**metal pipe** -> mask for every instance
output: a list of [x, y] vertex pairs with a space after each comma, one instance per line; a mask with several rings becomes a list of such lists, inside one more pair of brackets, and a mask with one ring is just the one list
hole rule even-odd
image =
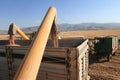
[[13, 23], [11, 23], [9, 27], [8, 33], [9, 35], [9, 42], [8, 46], [21, 46], [17, 44], [15, 44], [15, 35], [17, 31], [25, 40], [29, 40], [29, 37], [28, 36], [23, 33], [25, 32], [21, 32], [23, 31]]
[[28, 36], [16, 25], [14, 24], [15, 29], [16, 27], [16, 32], [20, 34], [21, 36], [22, 37], [26, 40], [30, 40]]
[[51, 31], [51, 35], [53, 46], [54, 48], [58, 48], [59, 44], [58, 43], [58, 38], [57, 34], [58, 34], [57, 28], [56, 17], [53, 23]]
[[14, 80], [36, 80], [36, 79], [38, 72], [41, 62], [45, 48], [50, 32], [52, 25], [56, 17], [55, 18], [56, 14], [56, 9], [54, 7], [50, 7], [45, 17], [44, 18], [44, 19], [39, 28], [37, 32], [37, 34], [34, 40], [33, 41], [32, 45], [31, 46], [26, 55], [22, 64], [18, 70], [14, 77]]

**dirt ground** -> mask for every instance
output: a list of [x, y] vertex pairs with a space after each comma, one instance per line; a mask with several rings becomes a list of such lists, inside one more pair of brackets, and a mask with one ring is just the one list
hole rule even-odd
[[120, 29], [116, 30], [84, 30], [74, 31], [62, 32], [59, 34], [63, 37], [67, 37], [71, 36], [76, 37], [83, 37], [84, 36], [86, 38], [93, 38], [97, 36], [107, 36], [114, 35], [119, 37], [120, 39]]
[[106, 59], [107, 58], [103, 58], [98, 61], [93, 61], [96, 59], [94, 57], [90, 58], [92, 59], [92, 63], [89, 64], [89, 74], [91, 79], [89, 80], [120, 80], [120, 53], [116, 54], [118, 55], [112, 57], [112, 61], [111, 62], [107, 62]]
[[[93, 54], [90, 58], [89, 68], [89, 72], [90, 80], [120, 80], [120, 50], [119, 51], [117, 55], [112, 57], [112, 61], [111, 62], [107, 62], [106, 59], [107, 58], [102, 58], [98, 60], [100, 61], [96, 61], [96, 59], [94, 55]], [[72, 37], [70, 36], [77, 37], [82, 37], [84, 36], [86, 38], [91, 38], [89, 39], [93, 38], [92, 39], [96, 36], [105, 36], [114, 35], [119, 37], [120, 40], [120, 30], [84, 30], [82, 31], [75, 31], [63, 32], [59, 34], [63, 37]], [[120, 49], [120, 45], [119, 48]]]

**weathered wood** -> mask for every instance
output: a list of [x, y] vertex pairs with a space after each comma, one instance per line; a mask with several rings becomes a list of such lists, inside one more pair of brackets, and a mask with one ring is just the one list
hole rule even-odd
[[60, 64], [56, 63], [44, 63], [44, 61], [41, 65], [41, 68], [40, 69], [50, 72], [54, 72], [62, 74], [66, 74], [67, 73], [66, 70], [66, 66], [67, 65], [63, 64], [58, 63]]
[[[29, 46], [31, 42], [31, 40], [15, 40], [15, 43], [20, 45], [23, 46]], [[10, 43], [9, 42], [8, 40], [7, 40], [0, 40], [0, 46], [5, 46]]]
[[[59, 47], [65, 47], [74, 48], [80, 45], [85, 39], [77, 38], [73, 39], [75, 38], [71, 39], [73, 38], [67, 38], [69, 39], [65, 38], [66, 39], [59, 39], [58, 43], [59, 41]], [[52, 41], [50, 40], [48, 40], [47, 44], [47, 48], [49, 48], [50, 46], [50, 49], [53, 45]]]
[[[40, 68], [40, 70], [48, 72], [52, 72], [61, 74], [65, 74], [68, 73], [64, 71], [66, 71], [66, 65], [65, 64], [55, 63], [50, 63], [42, 62]], [[17, 70], [17, 69], [20, 64], [22, 60], [23, 59], [14, 59], [17, 61], [14, 61], [13, 65], [15, 65], [13, 66], [17, 68], [14, 70]], [[15, 71], [15, 72], [16, 72], [17, 71]]]
[[5, 57], [0, 57], [0, 80], [9, 80], [8, 69], [8, 67], [7, 64], [8, 66], [7, 61]]
[[[84, 79], [89, 80], [87, 79], [88, 77], [88, 55], [87, 51], [88, 47], [87, 42], [89, 40], [83, 40], [83, 42], [79, 41], [80, 43], [80, 45], [75, 47], [68, 47], [52, 48], [46, 48], [45, 51], [41, 65], [38, 73], [37, 78], [36, 80], [60, 80], [58, 79], [63, 80], [86, 80]], [[13, 51], [16, 55], [25, 53], [28, 49], [30, 47], [26, 46], [21, 46], [17, 47], [12, 47], [10, 48], [14, 50]], [[18, 68], [22, 61], [22, 58], [20, 59], [14, 57], [14, 63], [13, 61], [14, 68], [14, 72], [16, 72]], [[5, 49], [3, 48], [1, 47], [1, 49]], [[72, 43], [71, 45], [73, 45]]]
[[52, 56], [50, 57], [54, 56], [52, 57], [58, 57], [65, 58], [67, 53], [67, 49], [69, 48], [54, 48], [56, 49], [52, 48], [47, 48], [45, 51], [44, 57], [45, 56]]
[[88, 70], [88, 65], [86, 69], [85, 66], [86, 68], [86, 64], [88, 64], [86, 60], [85, 62], [86, 58], [86, 54], [88, 49], [88, 44], [87, 46], [88, 40], [87, 40], [79, 46], [77, 48], [77, 52], [79, 56], [77, 62], [78, 62], [77, 67], [78, 65], [77, 69], [78, 67], [78, 80], [84, 79], [83, 80], [85, 79], [87, 74], [89, 73], [85, 72]]
[[5, 52], [5, 46], [0, 46], [0, 52]]
[[53, 46], [54, 48], [58, 48], [59, 47], [58, 38], [57, 33], [58, 35], [57, 26], [57, 22], [55, 17], [55, 21], [53, 23], [51, 31], [51, 35]]

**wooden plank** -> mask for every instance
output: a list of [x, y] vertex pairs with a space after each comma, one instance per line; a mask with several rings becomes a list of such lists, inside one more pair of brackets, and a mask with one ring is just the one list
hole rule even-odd
[[[83, 78], [88, 77], [84, 74], [85, 68], [85, 61], [84, 60], [86, 59], [84, 59], [86, 55], [86, 53], [89, 51], [87, 51], [89, 47], [88, 46], [87, 44], [88, 40], [85, 41], [80, 45], [77, 47], [77, 51], [78, 55], [79, 56], [77, 62], [78, 60], [77, 64], [78, 70], [78, 80], [85, 79]], [[87, 69], [86, 68], [86, 70], [87, 70]], [[88, 75], [88, 74], [87, 73], [87, 75]]]
[[[57, 42], [59, 42], [59, 47], [63, 47], [74, 48], [81, 44], [85, 39], [77, 38], [68, 38], [64, 39], [61, 39]], [[47, 48], [53, 47], [52, 46], [52, 40], [48, 40], [47, 44]]]
[[20, 54], [25, 55], [27, 52], [29, 47], [27, 46], [21, 46], [17, 47], [12, 47], [13, 49], [13, 53], [16, 54]]
[[76, 60], [72, 61], [68, 64], [70, 64], [69, 69], [72, 70], [75, 68], [77, 68]]
[[[51, 72], [47, 72], [43, 70], [42, 70], [38, 73], [38, 77], [37, 80], [48, 80], [46, 79], [50, 80], [48, 79], [54, 79], [58, 78], [62, 80], [66, 80], [67, 78], [67, 76], [63, 74], [55, 73]], [[44, 78], [43, 79], [43, 77], [44, 77]]]
[[47, 76], [47, 80], [67, 80], [67, 79], [59, 77], [53, 77], [49, 76], [48, 78]]
[[0, 80], [9, 80], [9, 75], [8, 74], [10, 73], [8, 73], [7, 60], [5, 57], [0, 57]]
[[67, 80], [67, 75], [62, 75], [58, 73], [50, 73], [48, 72], [46, 76], [48, 80], [50, 79], [51, 80], [51, 79], [56, 80]]
[[[40, 70], [43, 70], [47, 72], [54, 72], [64, 74], [66, 74], [66, 65], [65, 64], [51, 63], [42, 62], [40, 68]], [[14, 59], [14, 63], [13, 64], [15, 68], [14, 70], [16, 71], [20, 64], [21, 64], [22, 60], [20, 59]]]
[[9, 40], [0, 40], [0, 45], [3, 45], [1, 46], [9, 44]]
[[[58, 57], [64, 57], [62, 58], [66, 57], [67, 49], [69, 48], [48, 48], [46, 49], [45, 50], [44, 57], [46, 56], [50, 56], [53, 57], [51, 56]], [[25, 46], [22, 46], [18, 47], [13, 47], [13, 53], [16, 54], [24, 54], [22, 55], [26, 54], [27, 51], [29, 47]]]
[[50, 49], [46, 49], [44, 55], [45, 56], [51, 56], [54, 57], [52, 56], [56, 57], [60, 57], [65, 58], [67, 53], [67, 49], [69, 48], [48, 48]]
[[77, 53], [76, 48], [69, 48], [69, 54], [66, 56], [68, 56], [70, 60], [76, 59], [77, 57]]
[[59, 42], [59, 46], [61, 47], [65, 47], [74, 48], [81, 44], [84, 40], [85, 39], [77, 38], [70, 38], [68, 39], [61, 39]]
[[16, 46], [11, 47], [15, 50], [28, 50], [29, 46], [18, 46], [14, 47]]
[[0, 52], [5, 52], [5, 46], [0, 46]]
[[44, 70], [44, 71], [57, 73], [62, 74], [66, 74], [67, 73], [66, 70], [66, 65], [62, 64], [50, 63], [45, 63], [43, 61], [40, 67], [40, 70]]
[[[15, 40], [16, 44], [18, 44], [22, 46], [29, 46], [31, 44], [31, 40]], [[9, 44], [9, 40], [0, 40], [0, 45], [6, 46], [5, 45]]]
[[37, 77], [37, 79], [35, 80], [46, 80], [46, 72], [44, 71], [39, 71]]
[[65, 74], [53, 73], [47, 72], [47, 76], [52, 76], [55, 77], [53, 76], [58, 77], [66, 78], [66, 75]]
[[77, 69], [72, 69], [74, 70], [70, 72], [70, 80], [77, 80]]

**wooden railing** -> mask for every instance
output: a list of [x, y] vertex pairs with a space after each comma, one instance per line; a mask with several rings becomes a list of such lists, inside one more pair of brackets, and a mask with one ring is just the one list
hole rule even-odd
[[88, 76], [88, 60], [89, 62], [88, 57], [88, 44], [87, 46], [88, 40], [87, 40], [79, 46], [77, 47], [78, 57], [77, 63], [78, 61], [77, 65], [78, 71], [78, 80], [90, 80], [86, 78], [90, 78]]

